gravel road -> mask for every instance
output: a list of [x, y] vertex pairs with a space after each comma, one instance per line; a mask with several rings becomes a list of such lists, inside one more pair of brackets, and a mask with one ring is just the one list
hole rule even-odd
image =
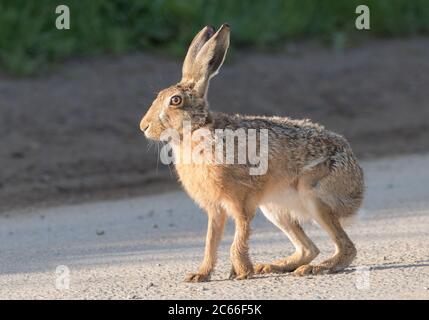
[[[365, 204], [354, 224], [347, 228], [358, 249], [358, 257], [350, 268], [340, 274], [299, 278], [289, 274], [259, 276], [247, 281], [226, 280], [229, 272], [228, 247], [232, 240], [233, 226], [230, 222], [220, 250], [220, 259], [212, 282], [196, 284], [183, 283], [186, 272], [195, 271], [202, 257], [206, 224], [206, 217], [183, 192], [173, 192], [146, 197], [57, 207], [6, 212], [0, 216], [0, 299], [154, 299], [158, 298], [199, 299], [351, 299], [359, 298], [404, 299], [429, 299], [429, 155], [414, 155], [379, 160], [363, 163], [368, 186]], [[269, 261], [292, 253], [292, 246], [283, 234], [258, 214], [253, 224], [254, 230], [250, 246], [252, 259], [256, 262]], [[315, 225], [310, 224], [304, 227], [322, 251], [318, 261], [330, 254], [332, 247], [325, 233]]]

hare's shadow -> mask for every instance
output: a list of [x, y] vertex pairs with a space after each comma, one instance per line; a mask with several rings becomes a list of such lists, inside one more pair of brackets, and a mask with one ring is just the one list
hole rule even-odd
[[[406, 264], [393, 262], [393, 263], [378, 264], [368, 265], [363, 265], [350, 267], [338, 272], [329, 275], [342, 274], [348, 274], [361, 271], [362, 270], [366, 270], [370, 271], [375, 270], [400, 269], [415, 268], [425, 267], [429, 267], [429, 260], [420, 260], [422, 261], [417, 261], [413, 263]], [[276, 273], [270, 274], [258, 275], [248, 280], [254, 280], [270, 278], [275, 278], [282, 277], [293, 276], [293, 272], [288, 272], [284, 273]], [[213, 282], [232, 281], [229, 279], [217, 279], [215, 280], [210, 280]], [[312, 275], [308, 276], [301, 277], [309, 279], [307, 278], [319, 277], [316, 275]]]
[[429, 260], [422, 260], [420, 261], [416, 261], [413, 263], [398, 263], [396, 262], [380, 264], [367, 265], [363, 265], [351, 267], [344, 270], [338, 273], [348, 273], [357, 272], [361, 270], [366, 270], [370, 271], [375, 270], [401, 269], [413, 268], [428, 267], [429, 267]]

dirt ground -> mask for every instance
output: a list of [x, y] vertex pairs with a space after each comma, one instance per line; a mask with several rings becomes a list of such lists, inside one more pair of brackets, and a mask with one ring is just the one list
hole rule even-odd
[[[183, 281], [187, 273], [196, 271], [203, 257], [207, 217], [183, 191], [178, 191], [140, 197], [34, 209], [12, 212], [8, 216], [0, 215], [0, 299], [244, 299], [429, 299], [429, 200], [427, 186], [429, 182], [429, 154], [419, 155], [393, 156], [362, 162], [363, 169], [367, 174], [367, 192], [363, 206], [353, 222], [346, 230], [356, 245], [358, 253], [351, 266], [339, 273], [316, 276], [296, 277], [289, 273], [256, 275], [252, 280], [238, 281], [227, 280], [231, 268], [229, 249], [234, 237], [234, 223], [229, 219], [218, 253], [219, 259], [210, 283], [187, 283]], [[262, 213], [257, 213], [252, 223], [252, 233], [249, 245], [251, 258], [254, 263], [269, 262], [286, 257], [294, 252], [293, 245], [282, 232], [267, 220]], [[333, 254], [333, 244], [326, 232], [315, 224], [307, 223], [302, 227], [321, 251], [313, 263], [319, 263]], [[61, 280], [69, 279], [67, 287]]]
[[[139, 122], [157, 91], [179, 79], [181, 64], [173, 59], [142, 53], [126, 56], [67, 62], [51, 74], [25, 79], [14, 79], [0, 74], [0, 210], [74, 199], [88, 199], [134, 195], [172, 188], [175, 179], [168, 167], [157, 163], [157, 146], [149, 150], [145, 138], [139, 131]], [[425, 152], [429, 150], [429, 37], [404, 40], [376, 40], [342, 52], [337, 52], [309, 43], [287, 46], [283, 51], [271, 54], [255, 52], [231, 52], [221, 73], [213, 80], [209, 96], [212, 109], [234, 113], [260, 114], [310, 118], [347, 137], [358, 156], [365, 159], [394, 154]]]

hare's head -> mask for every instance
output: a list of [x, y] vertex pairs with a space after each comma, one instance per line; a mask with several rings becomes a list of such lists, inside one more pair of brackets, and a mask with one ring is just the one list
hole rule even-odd
[[194, 38], [189, 48], [183, 64], [181, 81], [177, 84], [165, 89], [160, 92], [141, 121], [140, 126], [141, 130], [145, 133], [146, 137], [155, 140], [159, 140], [163, 131], [167, 129], [173, 129], [181, 132], [183, 127], [183, 122], [190, 122], [193, 129], [200, 127], [211, 121], [208, 109], [207, 96], [208, 85], [211, 78], [216, 75], [224, 60], [229, 44], [229, 37], [230, 33], [229, 26], [225, 24], [216, 32], [213, 28], [208, 26], [202, 29]]

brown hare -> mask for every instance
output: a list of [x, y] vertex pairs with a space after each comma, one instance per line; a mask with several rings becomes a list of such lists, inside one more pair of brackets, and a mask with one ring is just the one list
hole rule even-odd
[[[208, 226], [204, 258], [197, 272], [187, 275], [186, 281], [195, 282], [208, 281], [215, 265], [217, 252], [227, 217], [231, 217], [235, 223], [235, 234], [230, 253], [232, 265], [230, 279], [248, 279], [254, 274], [292, 272], [297, 275], [321, 274], [339, 271], [348, 266], [356, 255], [356, 248], [341, 226], [340, 221], [355, 214], [362, 203], [364, 190], [363, 174], [349, 144], [343, 137], [307, 120], [295, 120], [285, 117], [271, 117], [232, 115], [210, 112], [207, 100], [207, 93], [210, 79], [216, 74], [223, 63], [229, 46], [230, 28], [226, 23], [216, 32], [212, 27], [205, 27], [197, 34], [191, 43], [184, 61], [181, 82], [160, 92], [141, 121], [140, 126], [147, 138], [160, 141], [164, 130], [173, 129], [180, 133], [179, 139], [171, 140], [173, 155], [178, 154], [183, 148], [182, 134], [185, 122], [190, 122], [192, 132], [204, 129], [215, 136], [215, 130], [222, 129], [238, 130], [265, 129], [268, 133], [268, 163], [266, 173], [257, 175], [249, 174], [250, 163], [216, 164], [212, 162], [194, 163], [176, 162], [175, 167], [180, 180], [187, 193], [208, 213]], [[252, 264], [248, 251], [250, 224], [258, 207], [268, 219], [287, 235], [296, 249], [294, 254], [272, 263]], [[325, 230], [335, 244], [335, 254], [319, 264], [309, 264], [319, 253], [318, 249], [301, 228], [300, 221], [313, 220]]]

